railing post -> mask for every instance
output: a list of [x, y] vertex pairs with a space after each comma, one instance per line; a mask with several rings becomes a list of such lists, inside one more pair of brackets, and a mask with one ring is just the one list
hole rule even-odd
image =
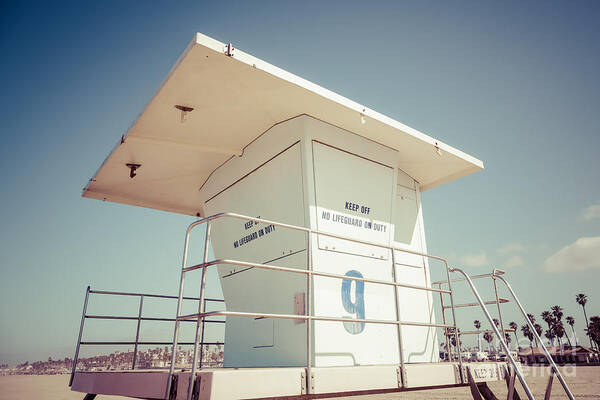
[[[398, 293], [399, 286], [393, 286], [394, 293], [396, 317], [397, 325], [398, 345], [399, 349], [400, 371], [400, 375], [401, 383], [402, 387], [405, 387], [405, 364], [403, 351], [402, 330], [401, 320], [400, 305], [400, 301]], [[394, 248], [390, 247], [391, 254], [392, 268], [392, 274], [394, 283], [398, 283], [398, 278], [396, 273], [395, 252]]]
[[84, 325], [89, 296], [90, 292], [90, 286], [88, 285], [86, 289], [85, 297], [82, 314], [80, 325], [80, 331], [79, 329], [78, 339], [74, 356], [72, 370], [69, 382], [69, 386], [72, 386], [73, 381], [76, 369], [79, 353]]
[[[205, 328], [205, 318], [202, 318], [202, 332], [201, 330], [200, 352], [199, 356], [200, 362], [200, 368], [202, 368], [203, 364], [203, 354], [204, 354], [203, 350], [204, 346]], [[202, 310], [202, 312], [206, 312], [206, 299], [204, 299]]]
[[306, 321], [307, 325], [306, 352], [306, 391], [308, 395], [312, 393], [312, 349], [312, 320], [309, 318], [312, 317], [312, 256], [311, 251], [312, 231], [308, 229], [307, 234], [307, 281], [306, 306], [305, 315], [309, 317]]
[[[204, 319], [204, 316], [199, 316], [196, 323], [196, 331], [194, 344], [192, 370], [191, 368], [190, 380], [188, 388], [187, 399], [191, 400], [193, 392], [193, 388], [195, 380], [195, 376], [197, 369], [198, 347], [198, 343], [200, 339], [199, 332], [201, 323]], [[203, 307], [205, 295], [206, 273], [206, 267], [203, 267], [202, 270], [198, 310], [199, 314], [204, 313]], [[207, 263], [210, 239], [211, 221], [207, 222], [204, 246], [203, 264]]]
[[139, 337], [141, 321], [144, 296], [145, 295], [141, 295], [140, 297], [139, 310], [137, 324], [136, 335], [134, 349], [133, 359], [132, 366], [132, 370], [134, 370], [136, 365], [137, 355]]
[[171, 364], [170, 366], [165, 395], [165, 399], [169, 400], [172, 382], [172, 377], [175, 367], [180, 321], [178, 319], [181, 313], [183, 297], [185, 276], [184, 270], [187, 264], [187, 260], [190, 232], [194, 225], [195, 224], [190, 224], [186, 232], [182, 263], [182, 269], [180, 279], [179, 291], [175, 321], [172, 349]]
[[[462, 358], [460, 342], [460, 337], [458, 334], [458, 330], [456, 322], [456, 316], [454, 304], [453, 291], [451, 286], [450, 271], [449, 267], [446, 260], [443, 260], [446, 269], [446, 273], [448, 282], [448, 289], [450, 292], [451, 309], [452, 313], [454, 334], [456, 342], [456, 346], [458, 355], [459, 370], [459, 374], [462, 383], [466, 383], [463, 372], [462, 363]], [[452, 349], [448, 348], [449, 356]]]
[[[448, 331], [445, 327], [444, 329], [444, 333], [446, 344], [446, 350], [448, 358], [448, 362], [452, 361], [451, 357], [450, 344], [449, 338]], [[442, 316], [442, 321], [445, 326], [447, 324], [446, 320], [445, 309], [446, 309], [443, 298], [443, 293], [439, 291]], [[441, 291], [442, 287], [442, 283], [438, 283], [438, 287]]]
[[[498, 339], [505, 341], [505, 337], [506, 333], [504, 327], [499, 298], [497, 284], [495, 275], [492, 275], [493, 285], [494, 285], [495, 297], [498, 313], [502, 336]], [[508, 344], [507, 342], [507, 346], [508, 348]]]

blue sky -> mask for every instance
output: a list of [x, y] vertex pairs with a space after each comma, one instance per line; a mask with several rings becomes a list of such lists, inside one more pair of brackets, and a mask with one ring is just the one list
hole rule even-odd
[[4, 3], [0, 6], [1, 94], [0, 99], [0, 176], [2, 184], [0, 242], [0, 364], [72, 355], [85, 287], [173, 294], [177, 291], [183, 236], [190, 217], [80, 198], [81, 190], [119, 138], [124, 133], [197, 31], [225, 42], [407, 124], [485, 161], [486, 170], [422, 194], [429, 251], [478, 274], [503, 265], [528, 310], [537, 314], [555, 304], [563, 305], [566, 315], [574, 315], [579, 337], [583, 338], [583, 316], [573, 297], [580, 291], [589, 295], [588, 315], [600, 315], [600, 184], [600, 134], [597, 122], [600, 100], [600, 31], [598, 2], [239, 2], [107, 2]]

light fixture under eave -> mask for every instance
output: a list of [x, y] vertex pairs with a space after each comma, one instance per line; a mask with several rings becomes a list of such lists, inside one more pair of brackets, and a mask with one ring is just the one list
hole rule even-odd
[[361, 113], [361, 124], [365, 125], [364, 124], [366, 123], [365, 114], [364, 114], [366, 110], [366, 109], [363, 108], [363, 111]]
[[435, 150], [438, 155], [438, 156], [442, 156], [442, 152], [439, 146], [437, 141], [436, 141], [434, 146]]
[[136, 170], [141, 167], [141, 164], [129, 163], [126, 164], [126, 165], [129, 169], [130, 167], [130, 178], [134, 178], [136, 175]]
[[175, 105], [174, 107], [177, 109], [181, 111], [181, 123], [185, 122], [187, 114], [188, 113], [194, 110], [194, 109], [195, 108], [186, 106], [180, 105]]

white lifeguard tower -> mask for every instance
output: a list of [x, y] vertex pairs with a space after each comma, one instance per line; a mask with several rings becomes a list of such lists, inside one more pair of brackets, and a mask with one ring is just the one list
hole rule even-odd
[[[73, 389], [93, 395], [112, 394], [155, 399], [207, 399], [275, 397], [333, 393], [358, 393], [467, 385], [478, 391], [486, 381], [519, 377], [530, 394], [514, 360], [508, 355], [510, 362], [468, 363], [460, 356], [460, 344], [453, 360], [448, 341], [457, 335], [450, 275], [452, 270], [442, 258], [427, 255], [420, 193], [482, 169], [481, 161], [398, 122], [216, 40], [197, 34], [149, 103], [85, 188], [82, 196], [201, 217], [188, 228], [183, 264], [170, 371], [135, 370], [129, 371], [96, 373], [76, 370], [78, 352], [81, 340], [84, 321], [91, 316], [84, 310], [71, 381]], [[197, 353], [205, 320], [214, 316], [226, 317], [223, 369], [198, 368]], [[176, 365], [179, 322], [196, 320], [198, 331], [191, 371], [179, 371]], [[207, 312], [204, 291], [207, 268], [217, 268], [226, 310]], [[192, 273], [202, 283], [198, 314], [180, 315], [184, 278]], [[191, 230], [207, 225], [203, 263], [187, 266], [187, 243]], [[429, 261], [440, 262], [447, 280], [432, 283]], [[433, 295], [442, 299], [442, 322], [435, 319]], [[450, 360], [440, 360], [439, 343], [446, 341]], [[141, 302], [135, 346], [137, 352], [142, 309]], [[500, 270], [484, 276], [503, 280]], [[86, 301], [90, 293], [135, 295], [87, 290]], [[487, 318], [492, 320], [480, 298], [475, 295]], [[210, 245], [216, 259], [207, 259]], [[506, 302], [496, 294], [495, 304]]]

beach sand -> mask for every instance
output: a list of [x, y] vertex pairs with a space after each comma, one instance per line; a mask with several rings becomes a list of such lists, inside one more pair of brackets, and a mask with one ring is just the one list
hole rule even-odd
[[[0, 400], [83, 400], [83, 393], [73, 392], [68, 388], [69, 375], [14, 375], [12, 376], [0, 376]], [[577, 367], [574, 372], [572, 368], [564, 369], [567, 381], [576, 398], [581, 399], [600, 399], [600, 366], [592, 367]], [[357, 400], [436, 399], [446, 399], [467, 400], [472, 399], [468, 388], [456, 388], [452, 389], [441, 389], [425, 391], [361, 396], [355, 396], [348, 398]], [[540, 376], [547, 370], [538, 367], [530, 368], [524, 367], [524, 371], [528, 374], [527, 381], [533, 391], [536, 398], [543, 398], [547, 380], [547, 376]], [[506, 386], [504, 382], [491, 383], [490, 386], [499, 399], [506, 398]], [[562, 399], [566, 398], [557, 379], [554, 379], [552, 399]], [[96, 400], [123, 400], [123, 397], [113, 396], [98, 396]], [[525, 399], [524, 393], [517, 383], [517, 388], [523, 399]]]
[[[68, 385], [70, 375], [18, 375], [0, 376], [0, 400], [83, 400], [84, 394], [71, 391]], [[123, 400], [123, 397], [115, 396], [97, 396], [96, 399], [101, 400]]]

